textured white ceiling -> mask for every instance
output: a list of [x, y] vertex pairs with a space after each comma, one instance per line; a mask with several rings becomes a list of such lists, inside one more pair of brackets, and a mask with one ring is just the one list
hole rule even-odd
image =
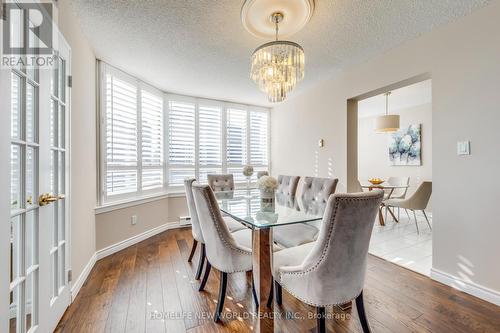
[[[72, 0], [73, 7], [84, 32], [94, 49], [97, 57], [142, 79], [165, 91], [254, 104], [269, 105], [264, 95], [249, 78], [249, 63], [251, 54], [255, 48], [266, 41], [253, 36], [243, 28], [240, 19], [241, 0], [150, 0], [146, 1]], [[335, 73], [349, 65], [361, 62], [459, 17], [465, 16], [474, 10], [487, 4], [489, 0], [316, 0], [315, 13], [303, 30], [288, 39], [303, 45], [306, 56], [306, 76], [292, 94], [298, 93], [317, 81]]]
[[[391, 91], [388, 104], [389, 113], [396, 113], [404, 112], [404, 110], [421, 105], [432, 103], [432, 80], [426, 80], [424, 81]], [[359, 101], [358, 104], [358, 117], [361, 118], [385, 114], [385, 109], [386, 99], [385, 94], [381, 94]]]

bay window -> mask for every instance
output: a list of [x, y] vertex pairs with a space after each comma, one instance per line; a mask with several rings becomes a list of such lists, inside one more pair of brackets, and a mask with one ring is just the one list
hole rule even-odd
[[242, 167], [249, 164], [255, 167], [254, 181], [257, 170], [269, 170], [269, 110], [265, 108], [164, 93], [100, 61], [100, 116], [101, 120], [100, 141], [101, 152], [100, 157], [100, 203], [104, 204], [115, 201], [139, 199], [151, 195], [183, 191], [183, 180], [187, 177], [193, 177], [203, 183], [207, 183], [207, 175], [213, 173], [233, 173], [237, 184], [247, 181], [242, 174]]

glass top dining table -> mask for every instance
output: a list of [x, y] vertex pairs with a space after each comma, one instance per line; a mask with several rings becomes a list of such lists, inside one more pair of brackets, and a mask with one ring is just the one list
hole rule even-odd
[[236, 220], [252, 228], [271, 228], [286, 225], [316, 221], [321, 219], [326, 204], [313, 201], [306, 203], [295, 197], [277, 193], [273, 198], [263, 197], [259, 189], [251, 188], [249, 189], [238, 189], [231, 191], [225, 191], [215, 192], [215, 196], [218, 202], [221, 211], [227, 214]]
[[[252, 258], [253, 268], [252, 273], [258, 302], [257, 306], [256, 323], [253, 332], [260, 333], [272, 333], [280, 330], [275, 322], [272, 308], [267, 306], [269, 292], [273, 280], [271, 269], [273, 246], [273, 232], [276, 227], [293, 225], [321, 220], [327, 203], [322, 200], [311, 199], [306, 202], [298, 197], [285, 195], [278, 193], [271, 196], [263, 195], [259, 189], [249, 188], [214, 193], [221, 211], [248, 227], [252, 230]], [[349, 301], [342, 309], [346, 309], [351, 306]]]

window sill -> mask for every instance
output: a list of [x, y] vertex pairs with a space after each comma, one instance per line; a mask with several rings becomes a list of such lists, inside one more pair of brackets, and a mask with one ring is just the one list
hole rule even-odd
[[94, 209], [96, 215], [97, 215], [117, 210], [135, 206], [164, 199], [168, 198], [185, 197], [184, 191], [177, 191], [173, 192], [164, 193], [158, 193], [153, 195], [140, 197], [141, 198], [131, 198], [129, 199], [106, 203], [106, 204], [99, 206]]

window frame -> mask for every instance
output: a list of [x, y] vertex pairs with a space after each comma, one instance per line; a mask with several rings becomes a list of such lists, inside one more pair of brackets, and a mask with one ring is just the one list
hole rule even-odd
[[[220, 169], [222, 173], [227, 173], [229, 168], [241, 168], [245, 165], [250, 164], [251, 159], [250, 116], [251, 112], [261, 112], [267, 115], [267, 165], [251, 165], [258, 170], [271, 170], [271, 125], [270, 108], [211, 99], [168, 93], [154, 87], [102, 61], [98, 61], [98, 122], [98, 138], [97, 142], [98, 154], [98, 174], [97, 195], [98, 207], [103, 207], [149, 199], [153, 197], [163, 197], [168, 194], [176, 194], [184, 192], [183, 185], [177, 184], [170, 184], [169, 171], [174, 168], [191, 168], [191, 165], [170, 164], [169, 147], [170, 101], [176, 101], [194, 104], [195, 138], [195, 152], [194, 177], [199, 180], [200, 170], [220, 168], [216, 165], [200, 166], [200, 123], [200, 106], [217, 107], [221, 109], [221, 164]], [[106, 190], [106, 177], [109, 169], [107, 164], [106, 113], [106, 74], [111, 74], [117, 78], [135, 86], [137, 91], [137, 165], [132, 169], [137, 170], [137, 191], [109, 196]], [[163, 186], [149, 190], [142, 190], [142, 172], [143, 168], [142, 153], [142, 93], [143, 89], [162, 98], [163, 126], [163, 161], [162, 165], [163, 177]], [[246, 159], [244, 164], [228, 164], [227, 157], [227, 117], [230, 108], [246, 111]], [[236, 181], [237, 186], [247, 182]]]
[[[150, 85], [145, 83], [122, 71], [103, 62], [100, 62], [99, 71], [99, 102], [100, 106], [99, 115], [99, 123], [100, 123], [98, 143], [99, 147], [99, 181], [98, 188], [99, 194], [98, 201], [100, 206], [110, 203], [122, 201], [133, 198], [144, 198], [159, 193], [165, 193], [166, 189], [165, 182], [165, 158], [164, 154], [165, 150], [163, 146], [162, 170], [163, 176], [163, 183], [161, 187], [148, 190], [142, 190], [142, 171], [145, 169], [156, 169], [156, 167], [143, 167], [142, 152], [142, 90], [146, 91], [152, 94], [156, 95], [162, 99], [163, 121], [165, 125], [164, 101], [164, 93]], [[137, 90], [136, 94], [137, 130], [137, 160], [135, 166], [125, 167], [114, 167], [108, 168], [107, 159], [107, 145], [106, 134], [107, 126], [106, 103], [106, 75], [109, 74], [129, 84], [134, 85]], [[109, 196], [106, 190], [106, 179], [108, 170], [135, 170], [137, 173], [137, 189], [136, 191]], [[163, 128], [163, 145], [165, 141], [165, 128]]]

